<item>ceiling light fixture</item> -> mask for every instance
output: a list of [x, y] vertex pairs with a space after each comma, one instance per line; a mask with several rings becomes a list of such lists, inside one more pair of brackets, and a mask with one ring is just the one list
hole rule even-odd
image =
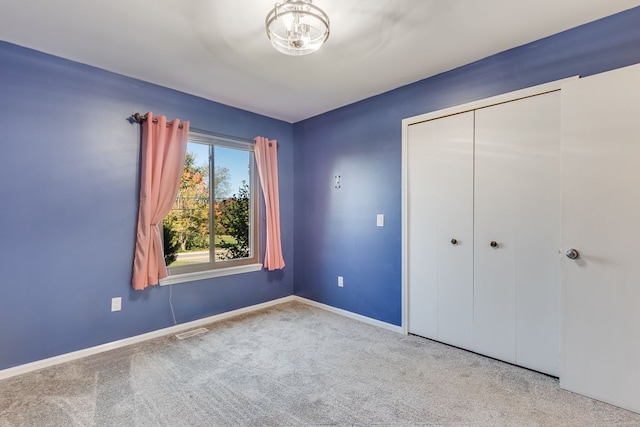
[[276, 3], [274, 7], [268, 14], [265, 21], [267, 35], [271, 41], [274, 48], [281, 53], [294, 56], [306, 55], [317, 51], [329, 37], [330, 27], [328, 15], [321, 9], [312, 4], [312, 0], [287, 0], [283, 3]]

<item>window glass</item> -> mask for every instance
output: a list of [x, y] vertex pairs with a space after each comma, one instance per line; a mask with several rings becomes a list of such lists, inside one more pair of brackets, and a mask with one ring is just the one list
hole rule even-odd
[[165, 259], [171, 275], [235, 266], [258, 262], [257, 252], [257, 198], [255, 192], [256, 181], [254, 167], [253, 143], [191, 132], [178, 196], [163, 224]]

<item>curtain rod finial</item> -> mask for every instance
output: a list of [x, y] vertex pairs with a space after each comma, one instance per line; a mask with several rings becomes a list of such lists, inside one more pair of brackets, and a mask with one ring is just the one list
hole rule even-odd
[[130, 116], [130, 120], [141, 124], [146, 118], [146, 117], [137, 112]]

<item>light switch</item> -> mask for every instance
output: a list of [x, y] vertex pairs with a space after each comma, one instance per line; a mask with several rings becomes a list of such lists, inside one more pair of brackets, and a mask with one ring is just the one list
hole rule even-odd
[[380, 227], [384, 227], [384, 214], [377, 214], [377, 226]]

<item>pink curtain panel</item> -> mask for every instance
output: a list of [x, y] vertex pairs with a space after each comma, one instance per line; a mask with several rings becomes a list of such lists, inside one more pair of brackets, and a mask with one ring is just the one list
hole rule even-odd
[[277, 157], [277, 141], [268, 139], [264, 137], [255, 137], [255, 154], [260, 181], [265, 201], [266, 213], [266, 245], [263, 266], [269, 270], [283, 269], [285, 265], [282, 253], [282, 249], [280, 233], [280, 222]]
[[142, 125], [141, 167], [139, 212], [133, 270], [132, 287], [137, 290], [142, 290], [149, 286], [158, 284], [160, 279], [167, 277], [167, 273], [162, 246], [161, 221], [169, 212], [177, 196], [184, 165], [189, 129], [189, 122], [175, 119], [168, 124], [165, 116], [154, 117], [150, 111]]

